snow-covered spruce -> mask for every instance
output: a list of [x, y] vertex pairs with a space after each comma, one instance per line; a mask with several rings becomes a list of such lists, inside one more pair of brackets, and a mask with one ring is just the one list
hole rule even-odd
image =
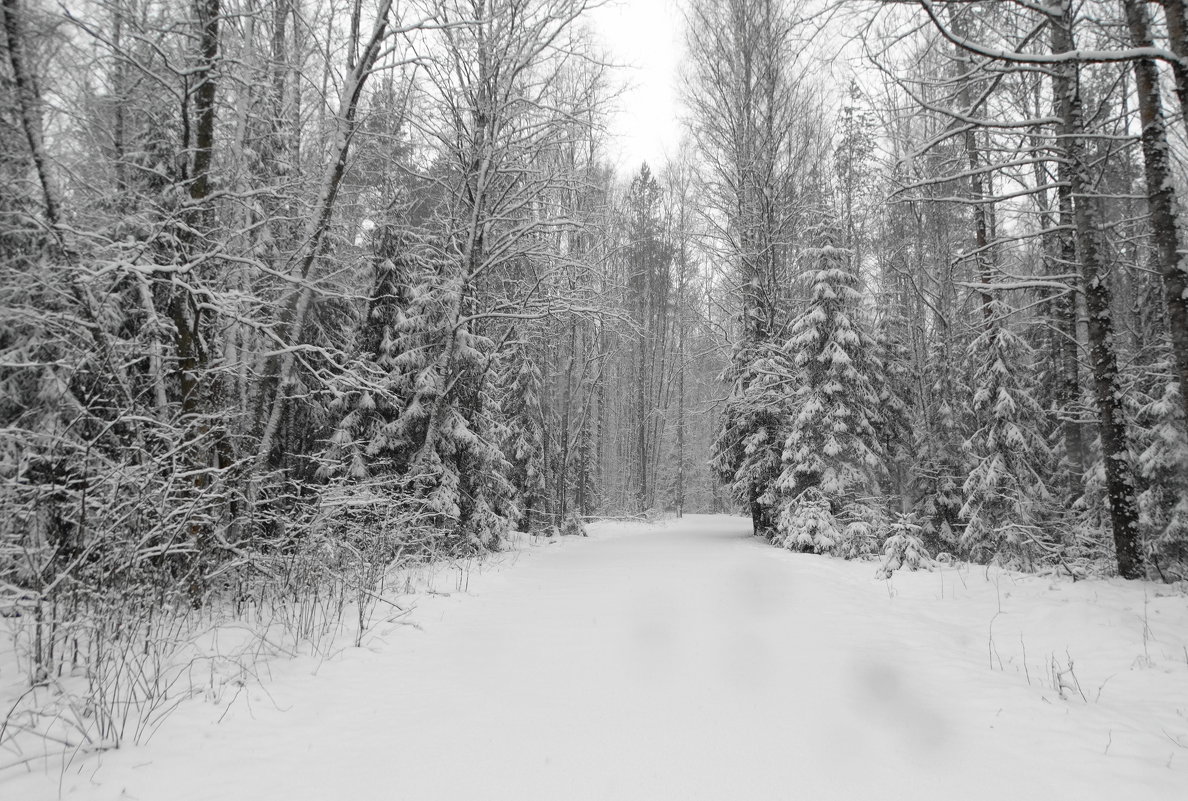
[[[781, 473], [771, 489], [779, 500], [778, 539], [787, 547], [826, 553], [840, 547], [843, 537], [831, 535], [836, 518], [844, 529], [852, 522], [867, 520], [878, 513], [870, 498], [877, 498], [886, 472], [876, 427], [879, 416], [879, 394], [873, 374], [879, 363], [873, 358], [875, 346], [862, 321], [862, 294], [860, 282], [849, 262], [852, 254], [847, 250], [826, 245], [808, 252], [816, 268], [807, 277], [809, 303], [794, 322], [783, 350], [790, 369], [787, 384], [791, 389], [790, 412], [781, 460]], [[805, 529], [801, 523], [813, 520], [813, 527]]]
[[784, 351], [768, 344], [757, 343], [736, 349], [731, 393], [725, 405], [720, 432], [714, 446], [713, 466], [719, 477], [729, 488], [737, 503], [748, 505], [756, 535], [776, 536], [777, 517], [781, 513], [773, 488], [781, 472], [781, 460], [790, 409], [792, 369]]
[[1005, 307], [994, 301], [990, 325], [970, 344], [969, 359], [974, 365], [972, 411], [980, 423], [971, 433], [964, 444], [974, 463], [962, 488], [965, 499], [960, 515], [965, 524], [960, 540], [963, 551], [982, 560], [997, 556], [1010, 565], [1030, 566], [1061, 546], [1051, 532], [1052, 502], [1045, 477], [1051, 473], [1052, 455], [1044, 434], [1048, 422], [1028, 377], [1032, 373], [1015, 367], [1032, 362], [1032, 350], [1009, 326], [1004, 318]]
[[519, 511], [518, 530], [527, 531], [532, 529], [534, 512], [539, 514], [546, 490], [544, 470], [543, 421], [540, 403], [542, 380], [540, 371], [524, 343], [517, 340], [505, 351], [506, 355], [500, 358], [501, 370], [500, 382], [503, 386], [502, 411], [506, 419], [503, 449], [510, 467], [509, 480], [514, 490], [514, 501]]

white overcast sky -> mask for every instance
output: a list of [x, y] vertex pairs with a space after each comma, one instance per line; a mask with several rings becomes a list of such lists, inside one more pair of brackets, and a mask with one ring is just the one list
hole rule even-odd
[[676, 0], [608, 0], [607, 4], [592, 11], [590, 21], [613, 62], [625, 66], [619, 72], [628, 85], [618, 100], [619, 113], [615, 114], [609, 125], [611, 137], [607, 145], [608, 156], [624, 178], [638, 169], [641, 162], [647, 161], [654, 171], [659, 171], [668, 153], [674, 153], [680, 138], [680, 108], [677, 97], [678, 71], [683, 45], [683, 18]]

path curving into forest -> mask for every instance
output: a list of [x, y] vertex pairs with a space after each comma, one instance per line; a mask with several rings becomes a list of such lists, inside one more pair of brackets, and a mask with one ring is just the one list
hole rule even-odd
[[470, 594], [430, 600], [415, 613], [421, 629], [395, 628], [365, 649], [350, 649], [312, 674], [279, 674], [269, 689], [273, 702], [240, 700], [222, 723], [213, 724], [210, 704], [180, 710], [150, 745], [108, 755], [101, 766], [63, 779], [65, 798], [167, 800], [393, 801], [631, 799], [1019, 799], [1172, 798], [1183, 773], [1157, 768], [1167, 756], [1126, 758], [1122, 735], [1114, 728], [1115, 756], [1104, 756], [1077, 709], [1053, 703], [1017, 676], [985, 668], [983, 624], [970, 631], [922, 617], [873, 576], [875, 566], [784, 552], [750, 537], [742, 518], [706, 516], [655, 527], [599, 527], [593, 537], [528, 548], [518, 559], [475, 578]]

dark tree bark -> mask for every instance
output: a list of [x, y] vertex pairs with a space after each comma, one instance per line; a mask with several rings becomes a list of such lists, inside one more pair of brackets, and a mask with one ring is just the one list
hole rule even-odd
[[194, 74], [196, 85], [194, 92], [195, 124], [193, 165], [191, 174], [190, 193], [191, 199], [198, 203], [208, 198], [210, 169], [214, 150], [216, 98], [217, 81], [214, 75], [219, 54], [219, 36], [220, 0], [196, 0], [196, 11], [200, 27], [199, 42], [199, 62]]
[[635, 433], [636, 469], [636, 501], [637, 511], [646, 511], [648, 507], [648, 474], [649, 476], [647, 437], [649, 416], [647, 403], [645, 359], [645, 345], [641, 340], [640, 347], [640, 355], [636, 375], [636, 429]]
[[[1069, 478], [1070, 491], [1079, 488], [1085, 469], [1085, 445], [1080, 422], [1072, 417], [1076, 413], [1070, 410], [1077, 402], [1081, 394], [1080, 357], [1078, 350], [1077, 307], [1075, 294], [1071, 292], [1055, 300], [1054, 322], [1057, 332], [1058, 358], [1061, 370], [1056, 390], [1056, 401], [1067, 416], [1063, 423], [1066, 458], [1072, 474]], [[1063, 161], [1058, 166], [1058, 219], [1062, 230], [1059, 236], [1057, 269], [1064, 272], [1076, 264], [1076, 247], [1074, 235], [1075, 222], [1068, 164]]]
[[[1170, 144], [1163, 114], [1158, 65], [1153, 59], [1139, 58], [1134, 61], [1137, 97], [1142, 125], [1141, 138], [1147, 187], [1149, 216], [1158, 268], [1163, 280], [1169, 335], [1176, 366], [1186, 420], [1188, 420], [1188, 296], [1188, 272], [1178, 251], [1179, 240], [1174, 179], [1169, 160]], [[1153, 45], [1146, 5], [1138, 0], [1123, 0], [1133, 46], [1147, 49]]]
[[117, 202], [124, 202], [130, 187], [128, 179], [126, 121], [128, 100], [127, 91], [128, 86], [126, 65], [122, 54], [125, 13], [121, 0], [117, 0], [113, 5], [113, 22], [112, 43], [115, 54], [115, 61], [112, 67], [112, 88], [115, 102], [112, 141], [114, 153], [114, 168], [116, 180]]
[[758, 536], [768, 536], [769, 529], [766, 523], [763, 506], [759, 499], [761, 495], [761, 490], [753, 482], [749, 488], [748, 497], [748, 504], [752, 523], [753, 535]]
[[40, 111], [40, 99], [34, 79], [27, 67], [23, 26], [23, 11], [18, 0], [3, 0], [4, 24], [8, 56], [18, 101], [21, 124], [42, 192], [47, 222], [55, 228], [60, 223], [60, 203], [50, 177], [43, 141]]
[[[1119, 402], [1122, 395], [1114, 346], [1109, 290], [1106, 284], [1101, 253], [1100, 232], [1084, 148], [1084, 124], [1077, 63], [1072, 62], [1059, 66], [1054, 81], [1054, 90], [1062, 123], [1063, 156], [1067, 164], [1072, 201], [1077, 253], [1088, 315], [1088, 333], [1094, 393], [1097, 409], [1108, 500], [1119, 574], [1125, 578], [1142, 578], [1142, 556], [1138, 546], [1138, 519], [1133, 490], [1134, 485], [1125, 426]], [[1075, 49], [1071, 2], [1064, 0], [1064, 15], [1052, 26], [1052, 51], [1057, 54]]]
[[[1188, 12], [1185, 8], [1184, 0], [1161, 0], [1165, 13], [1169, 43], [1173, 52], [1182, 59], [1188, 59]], [[1171, 64], [1177, 95], [1180, 103], [1181, 113], [1186, 125], [1188, 125], [1188, 66], [1182, 61], [1176, 61]]]
[[577, 321], [572, 317], [569, 322], [569, 344], [564, 372], [565, 378], [561, 401], [561, 409], [559, 474], [555, 500], [557, 511], [557, 525], [563, 525], [569, 510], [569, 469], [572, 445], [570, 432], [571, 420], [571, 407], [573, 398], [574, 371], [577, 360]]
[[685, 452], [686, 446], [685, 413], [685, 334], [682, 321], [679, 341], [678, 352], [676, 441], [677, 457], [677, 470], [675, 494], [676, 517], [683, 518], [685, 502]]
[[[978, 141], [978, 128], [972, 124], [964, 123], [962, 142], [970, 173], [970, 190], [974, 228], [976, 273], [980, 283], [987, 285], [992, 284], [994, 267], [993, 234], [993, 200], [986, 184], [989, 178]], [[970, 85], [974, 68], [973, 60], [958, 49], [958, 61], [965, 73], [956, 77], [961, 84], [959, 98], [963, 113], [973, 116], [975, 112]], [[983, 322], [988, 331], [993, 324], [992, 299], [989, 291], [980, 293]], [[953, 31], [960, 36], [965, 37], [961, 18], [955, 13], [952, 19]]]
[[[220, 0], [195, 0], [195, 10], [199, 27], [198, 62], [194, 74], [196, 85], [193, 92], [194, 121], [192, 127], [187, 119], [184, 130], [193, 129], [193, 154], [188, 179], [191, 204], [187, 218], [187, 244], [192, 248], [199, 243], [194, 240], [210, 227], [210, 211], [206, 202], [210, 194], [210, 175], [215, 143], [216, 78], [215, 72], [219, 51]], [[179, 387], [183, 415], [191, 416], [200, 412], [199, 403], [201, 372], [207, 360], [201, 332], [203, 322], [201, 309], [189, 291], [173, 285], [169, 313], [174, 325]]]

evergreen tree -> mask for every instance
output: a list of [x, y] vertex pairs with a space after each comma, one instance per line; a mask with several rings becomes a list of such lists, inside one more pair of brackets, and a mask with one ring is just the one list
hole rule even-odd
[[388, 228], [379, 233], [374, 282], [365, 317], [360, 327], [355, 370], [342, 372], [334, 386], [329, 411], [337, 419], [323, 463], [319, 469], [319, 478], [346, 477], [357, 480], [401, 470], [406, 459], [397, 421], [402, 408], [412, 394], [415, 371], [419, 368], [420, 339], [417, 324], [410, 322], [409, 313], [415, 314], [417, 290], [410, 285], [413, 277], [412, 260], [406, 242]]
[[1004, 323], [1001, 303], [991, 300], [991, 324], [970, 344], [970, 360], [975, 366], [971, 410], [978, 425], [964, 444], [975, 463], [963, 486], [965, 500], [960, 514], [966, 525], [960, 541], [966, 552], [986, 558], [1002, 552], [1013, 562], [1020, 559], [1028, 566], [1039, 553], [1038, 549], [1055, 545], [1041, 526], [1049, 520], [1050, 497], [1044, 477], [1050, 474], [1052, 456], [1045, 435], [1046, 415], [1034, 396], [1028, 377], [1033, 355], [1029, 346]]
[[489, 380], [494, 342], [461, 326], [452, 336], [442, 336], [440, 329], [431, 341], [444, 342], [444, 350], [417, 376], [417, 389], [402, 418], [409, 427], [424, 428], [423, 438], [409, 466], [408, 475], [419, 499], [447, 538], [462, 548], [497, 548], [513, 521], [521, 515], [514, 502], [515, 490], [509, 478], [511, 468], [500, 447], [506, 435], [495, 380]]
[[755, 533], [770, 537], [774, 536], [776, 496], [772, 490], [781, 470], [781, 456], [788, 418], [792, 369], [783, 352], [774, 347], [761, 345], [752, 349], [738, 348], [734, 358], [736, 377], [724, 410], [722, 428], [714, 444], [714, 455], [711, 466], [739, 503], [749, 504]]
[[878, 395], [878, 402], [873, 421], [879, 444], [879, 451], [885, 460], [887, 470], [889, 503], [898, 504], [901, 508], [893, 511], [905, 511], [910, 502], [911, 467], [915, 460], [909, 400], [913, 397], [914, 374], [910, 352], [906, 344], [908, 327], [901, 305], [894, 299], [885, 300], [887, 311], [880, 317], [875, 337], [876, 350], [872, 365], [871, 375]]
[[839, 543], [824, 535], [804, 540], [805, 514], [816, 520], [827, 512], [839, 520], [838, 525], [861, 524], [851, 532], [869, 537], [869, 523], [873, 517], [870, 499], [877, 496], [885, 470], [877, 430], [879, 399], [875, 376], [874, 343], [860, 321], [862, 295], [859, 279], [850, 266], [850, 251], [827, 245], [812, 252], [818, 266], [809, 276], [809, 304], [793, 323], [785, 348], [795, 375], [791, 417], [782, 455], [782, 471], [774, 487], [782, 499], [778, 527], [785, 546], [825, 553], [839, 547]]
[[883, 546], [883, 559], [879, 571], [879, 577], [890, 578], [894, 571], [906, 566], [913, 571], [923, 568], [930, 569], [932, 561], [920, 535], [920, 528], [907, 517], [901, 517], [889, 526], [887, 538]]
[[674, 298], [672, 277], [673, 249], [665, 234], [662, 213], [663, 190], [645, 162], [630, 184], [626, 198], [625, 253], [627, 272], [625, 304], [631, 316], [635, 333], [633, 373], [632, 422], [633, 429], [632, 456], [629, 467], [634, 484], [636, 509], [643, 512], [655, 505], [657, 493], [654, 483], [659, 443], [672, 368], [670, 360], [672, 314]]
[[502, 382], [505, 387], [503, 410], [506, 417], [504, 452], [510, 465], [509, 479], [514, 489], [514, 500], [519, 510], [518, 529], [525, 532], [531, 529], [533, 512], [538, 511], [545, 495], [543, 424], [540, 401], [542, 382], [540, 370], [522, 342], [516, 342], [502, 361]]
[[913, 511], [920, 522], [920, 535], [932, 552], [957, 551], [964, 526], [960, 513], [964, 502], [962, 488], [969, 472], [961, 424], [968, 417], [958, 397], [954, 377], [955, 366], [950, 356], [950, 343], [943, 337], [936, 337], [926, 361], [926, 374], [933, 377], [915, 417], [915, 461], [912, 478], [916, 498]]
[[1163, 372], [1162, 392], [1141, 408], [1138, 421], [1144, 425], [1139, 444], [1138, 472], [1144, 486], [1138, 497], [1141, 524], [1145, 533], [1146, 550], [1152, 564], [1162, 573], [1165, 580], [1184, 576], [1188, 571], [1188, 439], [1185, 435], [1179, 383], [1169, 376], [1170, 371], [1165, 364]]
[[[598, 441], [601, 436], [598, 413], [587, 413], [582, 423], [578, 444], [576, 507], [578, 514], [591, 517], [600, 506], [601, 501], [598, 477]], [[587, 392], [597, 397], [596, 382], [592, 380], [587, 383]]]

